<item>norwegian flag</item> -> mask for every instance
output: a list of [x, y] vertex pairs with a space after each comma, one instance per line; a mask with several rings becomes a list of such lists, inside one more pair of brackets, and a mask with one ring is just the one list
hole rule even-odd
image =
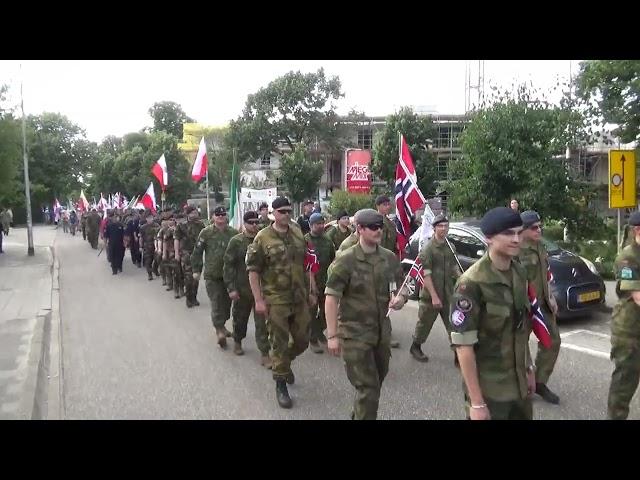
[[530, 319], [531, 317], [533, 331], [536, 336], [545, 349], [551, 348], [552, 343], [550, 331], [540, 308], [534, 286], [530, 283], [528, 283], [528, 295], [531, 305], [531, 309], [529, 313]]
[[414, 216], [416, 211], [421, 208], [426, 202], [425, 198], [417, 185], [417, 179], [411, 155], [403, 135], [400, 134], [400, 150], [399, 159], [396, 169], [396, 179], [395, 190], [396, 212], [397, 247], [399, 259], [402, 259], [405, 247], [411, 234], [410, 225], [410, 220]]
[[307, 246], [304, 264], [305, 271], [309, 271], [314, 274], [318, 272], [320, 265], [318, 257], [313, 246], [310, 242], [307, 242]]
[[554, 283], [554, 278], [550, 268], [550, 265], [548, 265], [547, 272], [547, 279], [549, 283]]
[[414, 262], [410, 270], [409, 271], [409, 275], [416, 280], [416, 281], [422, 288], [424, 285], [424, 270], [419, 257], [417, 257]]

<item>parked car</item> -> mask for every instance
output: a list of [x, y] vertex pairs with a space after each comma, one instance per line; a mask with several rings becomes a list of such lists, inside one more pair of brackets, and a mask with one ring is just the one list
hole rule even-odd
[[[542, 241], [549, 255], [549, 264], [553, 279], [551, 285], [552, 293], [558, 305], [558, 319], [582, 316], [600, 308], [605, 301], [606, 288], [603, 280], [592, 262], [569, 251], [563, 249], [553, 242], [543, 237]], [[455, 248], [457, 256], [464, 271], [484, 255], [487, 247], [486, 239], [480, 229], [478, 220], [450, 223], [448, 238]], [[418, 254], [420, 245], [421, 229], [418, 229], [412, 236], [405, 250], [405, 259], [402, 264], [406, 274]], [[418, 297], [419, 289], [411, 277], [407, 283], [414, 299]]]

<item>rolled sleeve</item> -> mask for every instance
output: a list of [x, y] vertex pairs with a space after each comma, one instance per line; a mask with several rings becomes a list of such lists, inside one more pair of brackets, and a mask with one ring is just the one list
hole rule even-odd
[[452, 331], [451, 337], [454, 344], [463, 345], [469, 345], [477, 343], [481, 311], [480, 307], [481, 303], [481, 297], [479, 288], [472, 282], [468, 281], [460, 281], [456, 284], [450, 305], [450, 316], [449, 321]]
[[349, 270], [345, 264], [344, 257], [340, 256], [329, 266], [327, 282], [325, 288], [325, 295], [330, 295], [339, 298], [341, 298], [345, 289], [349, 282]]
[[478, 333], [476, 329], [471, 331], [459, 332], [451, 332], [451, 340], [454, 345], [459, 345], [463, 346], [468, 345], [473, 345], [478, 342]]
[[265, 260], [262, 246], [258, 239], [256, 239], [248, 246], [245, 260], [246, 268], [248, 272], [253, 272], [262, 273], [264, 266]]

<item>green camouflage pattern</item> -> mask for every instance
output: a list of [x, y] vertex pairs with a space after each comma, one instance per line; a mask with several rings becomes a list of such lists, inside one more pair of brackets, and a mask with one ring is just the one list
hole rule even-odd
[[228, 295], [226, 288], [222, 279], [217, 280], [205, 279], [205, 283], [207, 294], [210, 300], [211, 308], [211, 317], [212, 323], [216, 330], [224, 327], [226, 322], [230, 318], [231, 300]]
[[[359, 239], [358, 235], [354, 232], [349, 235], [340, 245], [338, 249], [339, 252], [342, 252], [353, 246], [354, 246], [358, 243]], [[338, 254], [335, 255], [338, 256]]]
[[200, 231], [196, 244], [191, 257], [191, 261], [193, 272], [197, 273], [201, 273], [203, 269], [203, 252], [205, 255], [204, 272], [203, 276], [205, 280], [213, 280], [222, 282], [223, 276], [224, 255], [227, 247], [232, 237], [238, 234], [237, 230], [228, 226], [221, 230], [214, 225], [210, 225]]
[[175, 239], [180, 242], [180, 267], [182, 274], [182, 280], [184, 291], [188, 301], [194, 301], [197, 294], [198, 284], [193, 277], [193, 272], [191, 256], [197, 242], [198, 237], [200, 233], [205, 227], [203, 222], [199, 219], [194, 219], [178, 225], [175, 232]]
[[267, 326], [269, 335], [270, 353], [272, 364], [273, 380], [285, 379], [291, 372], [291, 362], [306, 350], [309, 340], [308, 330], [309, 326], [309, 316], [308, 305], [306, 301], [293, 304], [272, 304], [268, 305]]
[[[640, 378], [640, 337], [625, 335], [611, 335], [611, 352], [610, 357], [614, 364], [608, 396], [608, 418], [612, 420], [622, 420], [627, 419], [629, 412], [629, 405], [637, 389]], [[630, 297], [614, 308], [614, 319], [618, 316], [625, 315], [634, 316], [636, 323], [640, 317], [640, 309]]]
[[92, 211], [87, 218], [87, 236], [90, 243], [93, 248], [97, 248], [98, 243], [99, 229], [101, 220], [100, 216], [97, 211]]
[[250, 315], [253, 309], [253, 315], [255, 327], [255, 338], [258, 349], [264, 356], [268, 355], [270, 347], [269, 343], [268, 334], [265, 316], [260, 314], [256, 314], [254, 307], [254, 299], [250, 291], [241, 291], [239, 299], [233, 302], [232, 314], [233, 320], [233, 337], [235, 341], [239, 342], [246, 337], [247, 327]]
[[321, 267], [315, 275], [315, 279], [317, 290], [316, 305], [310, 308], [310, 341], [314, 343], [323, 337], [323, 332], [326, 328], [326, 321], [324, 305], [325, 301], [324, 291], [326, 284], [328, 268], [335, 258], [335, 252], [334, 243], [325, 235], [315, 236], [310, 232], [305, 235], [305, 241], [313, 245]]
[[159, 228], [153, 222], [148, 224], [144, 224], [140, 226], [140, 237], [142, 241], [143, 259], [145, 268], [148, 274], [151, 275], [153, 271], [153, 262], [155, 254], [155, 241]]
[[343, 241], [347, 239], [352, 233], [351, 229], [349, 228], [344, 232], [342, 232], [337, 224], [331, 227], [327, 230], [326, 235], [332, 242], [335, 250], [338, 250]]
[[614, 264], [614, 270], [616, 278], [616, 291], [619, 298], [623, 298], [629, 295], [630, 291], [640, 290], [640, 246], [634, 240], [632, 243], [623, 248], [616, 258]]
[[548, 254], [542, 242], [522, 241], [520, 251], [518, 258], [519, 262], [525, 267], [528, 281], [534, 285], [540, 306], [550, 310], [551, 308], [549, 301], [550, 294], [549, 289], [549, 284], [547, 278], [547, 273], [549, 265], [548, 258]]
[[393, 253], [397, 253], [397, 247], [396, 243], [397, 237], [397, 232], [396, 227], [394, 222], [389, 219], [386, 215], [383, 215], [383, 230], [382, 241], [381, 246], [393, 252]]

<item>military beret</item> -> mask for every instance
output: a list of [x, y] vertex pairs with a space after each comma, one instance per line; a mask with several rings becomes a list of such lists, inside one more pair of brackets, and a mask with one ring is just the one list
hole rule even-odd
[[253, 220], [258, 219], [258, 215], [257, 212], [253, 211], [250, 210], [245, 212], [243, 217], [243, 221], [246, 222], [250, 220]]
[[175, 216], [176, 219], [185, 219], [187, 215], [180, 213]]
[[346, 210], [342, 210], [337, 213], [336, 217], [338, 220], [344, 217], [349, 217], [349, 215], [347, 211]]
[[309, 220], [309, 224], [312, 225], [317, 223], [324, 222], [324, 217], [319, 213], [314, 213], [310, 216]]
[[187, 206], [185, 210], [185, 213], [188, 214], [192, 213], [193, 211], [197, 211], [197, 208], [193, 206]]
[[522, 226], [522, 220], [519, 214], [513, 210], [507, 207], [497, 207], [490, 210], [482, 217], [480, 224], [481, 230], [485, 236], [491, 236], [511, 228]]
[[221, 206], [219, 206], [214, 209], [214, 215], [223, 215], [227, 213], [225, 207]]
[[630, 214], [628, 222], [630, 226], [640, 226], [640, 211], [636, 211]]
[[377, 206], [384, 203], [390, 202], [390, 198], [388, 196], [384, 195], [381, 195], [377, 197], [375, 201], [375, 205]]
[[263, 210], [261, 209], [267, 208], [267, 209], [269, 208], [267, 203], [266, 202], [262, 202], [259, 206], [258, 210]]
[[290, 207], [291, 205], [289, 201], [286, 197], [278, 197], [274, 199], [272, 203], [272, 207], [274, 210], [277, 209], [284, 207]]
[[439, 214], [432, 220], [431, 225], [434, 226], [438, 225], [440, 223], [448, 223], [449, 221], [447, 217], [443, 214]]
[[383, 216], [375, 210], [371, 209], [363, 209], [356, 212], [354, 220], [357, 225], [365, 226], [375, 224], [379, 224], [383, 223]]
[[524, 212], [520, 215], [520, 216], [523, 223], [523, 228], [527, 228], [536, 223], [541, 221], [541, 219], [538, 213], [532, 210], [528, 210]]

